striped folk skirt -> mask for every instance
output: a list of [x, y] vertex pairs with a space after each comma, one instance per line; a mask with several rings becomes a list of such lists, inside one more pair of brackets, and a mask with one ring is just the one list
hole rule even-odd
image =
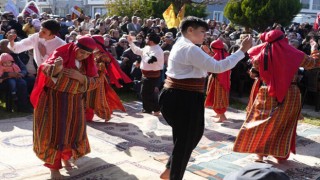
[[208, 80], [207, 93], [206, 99], [205, 102], [205, 107], [209, 107], [213, 109], [217, 114], [224, 114], [226, 111], [229, 105], [229, 91], [225, 90], [221, 85], [219, 82], [217, 77], [212, 77], [214, 76], [210, 75]]
[[295, 85], [291, 85], [285, 98], [281, 104], [277, 102], [276, 98], [269, 96], [267, 86], [261, 86], [252, 105], [248, 111], [247, 118], [242, 126], [234, 144], [233, 150], [236, 152], [249, 153], [253, 153], [263, 155], [270, 155], [280, 159], [286, 159], [289, 157], [290, 151], [295, 153], [295, 145], [297, 121], [301, 110], [301, 98], [299, 88]]
[[45, 90], [40, 94], [39, 103], [34, 112], [34, 122], [33, 133], [34, 151], [38, 157], [46, 163], [53, 164], [56, 156], [58, 152], [62, 152], [64, 150], [72, 150], [72, 156], [75, 160], [90, 152], [90, 148], [87, 136], [84, 108], [84, 97], [83, 93], [75, 94], [55, 90], [51, 88], [45, 88]]

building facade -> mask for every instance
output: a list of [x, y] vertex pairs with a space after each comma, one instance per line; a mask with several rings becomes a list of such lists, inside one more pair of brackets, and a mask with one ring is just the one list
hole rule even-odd
[[320, 0], [300, 0], [300, 1], [302, 4], [302, 9], [300, 13], [303, 14], [309, 14], [314, 17], [316, 17], [316, 15], [319, 11], [320, 13]]
[[[107, 9], [105, 4], [109, 1], [107, 0], [33, 0], [38, 6], [41, 12], [46, 12], [50, 14], [55, 14], [60, 16], [64, 16], [67, 14], [71, 13], [71, 7], [77, 6], [83, 9], [84, 13], [93, 17], [95, 13], [99, 13], [103, 15], [107, 13]], [[228, 22], [227, 18], [223, 16], [223, 11], [226, 4], [229, 0], [219, 0], [219, 4], [209, 5], [208, 4], [207, 11], [208, 14], [207, 19], [215, 19], [221, 22]], [[303, 6], [300, 14], [308, 14], [312, 16], [312, 17], [316, 17], [317, 12], [320, 12], [320, 0], [300, 0]], [[10, 0], [14, 2], [18, 8], [20, 13], [25, 6], [30, 0]], [[0, 10], [4, 12], [4, 7], [7, 1], [8, 0], [0, 0]]]

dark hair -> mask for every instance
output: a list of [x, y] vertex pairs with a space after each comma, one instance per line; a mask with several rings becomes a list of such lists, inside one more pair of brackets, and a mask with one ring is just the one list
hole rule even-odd
[[200, 27], [206, 28], [204, 29], [207, 31], [209, 29], [208, 24], [203, 20], [199, 18], [193, 16], [189, 16], [185, 18], [184, 18], [181, 23], [180, 26], [181, 31], [183, 34], [186, 33], [188, 28], [191, 27], [195, 29], [199, 28]]
[[161, 39], [160, 36], [159, 36], [155, 33], [152, 32], [152, 33], [147, 34], [147, 36], [149, 40], [154, 42], [155, 44], [159, 44]]
[[52, 34], [56, 35], [56, 33], [57, 35], [60, 29], [60, 25], [58, 21], [52, 19], [48, 19], [50, 20], [47, 20], [43, 22], [42, 22], [41, 26], [44, 28], [48, 29], [51, 33]]

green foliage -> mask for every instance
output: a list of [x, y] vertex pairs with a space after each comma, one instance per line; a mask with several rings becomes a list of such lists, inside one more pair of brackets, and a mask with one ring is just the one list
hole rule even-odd
[[[118, 15], [119, 16], [127, 16], [131, 17], [132, 15], [136, 15], [142, 18], [148, 18], [151, 16], [161, 18], [163, 18], [162, 14], [169, 6], [171, 2], [170, 1], [158, 0], [109, 0], [107, 1], [106, 2], [106, 7], [108, 10], [108, 16]], [[195, 16], [202, 18], [207, 16], [206, 10], [206, 6], [204, 5], [192, 4], [188, 4], [186, 5], [186, 9], [185, 16], [186, 16], [190, 15]], [[176, 7], [179, 9], [182, 7]]]
[[226, 5], [224, 11], [224, 16], [228, 18], [232, 22], [236, 24], [258, 30], [259, 31], [264, 31], [268, 26], [272, 26], [274, 23], [278, 23], [284, 26], [286, 26], [290, 24], [295, 15], [299, 13], [302, 7], [300, 0], [258, 0], [260, 1], [254, 0], [230, 0]]

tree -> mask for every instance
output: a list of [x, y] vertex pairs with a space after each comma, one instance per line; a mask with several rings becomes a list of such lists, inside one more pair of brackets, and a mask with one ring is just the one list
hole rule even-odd
[[247, 28], [251, 28], [261, 32], [267, 28], [275, 23], [278, 23], [284, 26], [286, 26], [290, 24], [295, 15], [299, 13], [302, 7], [300, 0], [240, 0], [230, 0], [226, 5], [224, 9], [224, 16], [228, 18], [232, 22], [239, 25], [243, 26]]
[[175, 14], [177, 14], [183, 5], [186, 4], [186, 11], [185, 16], [191, 15], [196, 16], [202, 18], [207, 16], [206, 9], [207, 4], [218, 4], [228, 1], [226, 0], [106, 0], [106, 7], [108, 10], [108, 15], [110, 16], [114, 15], [127, 16], [131, 16], [134, 14], [140, 16], [138, 17], [147, 18], [151, 16], [156, 17], [162, 17], [162, 13], [166, 10], [171, 3], [173, 3], [175, 11]]

